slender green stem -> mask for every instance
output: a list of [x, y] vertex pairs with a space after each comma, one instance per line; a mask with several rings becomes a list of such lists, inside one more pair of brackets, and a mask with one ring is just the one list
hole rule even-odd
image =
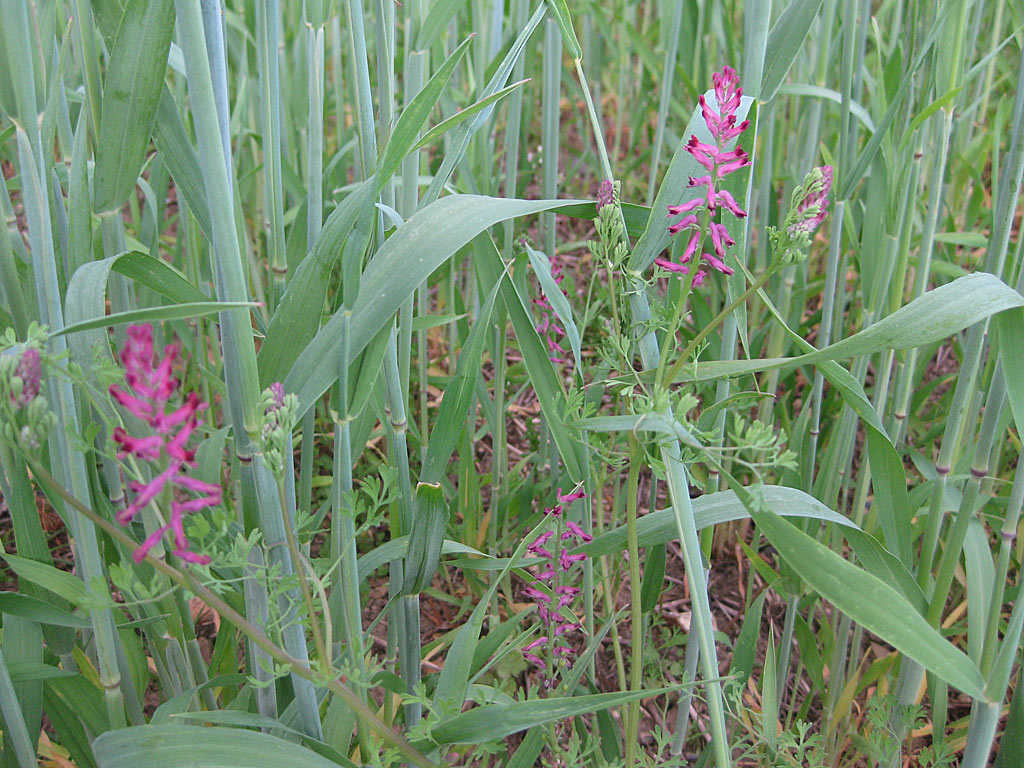
[[766, 284], [775, 270], [770, 268], [752, 284], [738, 297], [718, 313], [713, 320], [697, 333], [680, 355], [670, 369], [662, 382], [662, 386], [667, 386], [672, 382], [683, 366], [689, 359], [696, 347], [737, 308]]

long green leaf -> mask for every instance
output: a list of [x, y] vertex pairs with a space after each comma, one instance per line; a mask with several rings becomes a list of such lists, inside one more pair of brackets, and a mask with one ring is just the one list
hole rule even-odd
[[330, 746], [290, 727], [272, 718], [252, 713], [235, 710], [224, 710], [220, 711], [194, 712], [182, 712], [170, 716], [171, 721], [190, 720], [228, 726], [260, 728], [268, 732], [275, 729], [300, 739], [314, 752], [346, 768], [356, 768], [355, 764]]
[[771, 101], [799, 53], [814, 20], [824, 0], [795, 0], [787, 5], [769, 32], [764, 64], [764, 74], [758, 98], [764, 102]]
[[92, 625], [88, 620], [61, 609], [45, 601], [15, 592], [2, 592], [0, 596], [0, 612], [18, 616], [44, 624], [77, 628], [88, 628]]
[[816, 591], [850, 618], [941, 678], [974, 698], [985, 700], [984, 681], [977, 667], [965, 654], [950, 643], [921, 615], [901, 593], [880, 578], [854, 565], [796, 527], [786, 522], [769, 508], [746, 494], [745, 500], [756, 523], [787, 564]]
[[440, 744], [481, 743], [503, 738], [511, 734], [539, 726], [547, 723], [615, 707], [637, 699], [650, 698], [677, 690], [686, 686], [673, 686], [643, 691], [616, 692], [570, 697], [560, 697], [516, 702], [512, 704], [500, 703], [478, 707], [435, 726], [430, 732], [431, 740]]
[[208, 301], [152, 307], [116, 313], [93, 319], [67, 325], [58, 333], [63, 334], [73, 334], [94, 329], [110, 327], [132, 323], [157, 322], [203, 316], [238, 308], [254, 308], [261, 305], [256, 302], [227, 302]]
[[[553, 209], [580, 201], [543, 200], [539, 201], [494, 198], [472, 195], [453, 195], [436, 201], [417, 212], [387, 240], [372, 260], [363, 275], [359, 296], [353, 309], [350, 325], [350, 360], [356, 356], [391, 318], [408, 296], [451, 256], [481, 232], [502, 221]], [[342, 318], [337, 313], [301, 352], [283, 381], [286, 390], [298, 394], [301, 413], [309, 408], [331, 385], [338, 375], [338, 342]], [[294, 339], [290, 343], [297, 345], [302, 339]]]
[[492, 289], [480, 310], [457, 361], [455, 374], [445, 389], [420, 475], [420, 483], [435, 483], [440, 481], [466, 421], [480, 371], [480, 363], [497, 294], [504, 275]]
[[64, 598], [76, 606], [84, 606], [88, 600], [85, 586], [81, 580], [73, 575], [47, 564], [10, 554], [3, 554], [3, 558], [10, 568], [21, 578], [32, 582]]
[[465, 55], [473, 38], [471, 37], [463, 41], [442, 64], [404, 110], [400, 115], [380, 160], [377, 174], [378, 192], [395, 172], [408, 152], [412, 149], [423, 124], [435, 106], [457, 66]]
[[94, 183], [96, 210], [100, 212], [114, 211], [121, 207], [130, 194], [142, 167], [161, 96], [161, 86], [167, 66], [167, 56], [175, 25], [174, 0], [152, 0], [148, 2], [130, 2], [126, 4], [110, 58], [110, 64], [104, 84]]
[[980, 272], [964, 276], [926, 293], [860, 332], [821, 349], [795, 357], [748, 360], [700, 362], [695, 368], [686, 369], [676, 381], [705, 380], [748, 374], [761, 371], [856, 357], [890, 349], [903, 349], [927, 345], [943, 339], [999, 312], [1024, 306], [1024, 297], [991, 274]]
[[574, 59], [581, 59], [583, 54], [581, 46], [575, 32], [566, 2], [563, 0], [547, 0], [549, 6], [550, 6], [555, 17], [568, 53]]
[[[816, 519], [856, 528], [852, 521], [835, 512], [808, 494], [797, 489], [780, 486], [767, 485], [762, 487], [763, 498], [766, 504], [779, 515]], [[734, 491], [728, 490], [705, 495], [692, 500], [696, 526], [698, 530], [726, 522], [749, 518], [749, 511]], [[637, 525], [639, 546], [643, 547], [665, 543], [679, 538], [673, 510], [667, 507], [639, 518]], [[592, 556], [618, 554], [626, 545], [627, 532], [624, 525], [604, 533], [578, 549]]]
[[258, 764], [261, 768], [293, 768], [300, 765], [304, 768], [336, 768], [337, 764], [301, 746], [260, 732], [229, 728], [168, 724], [138, 726], [104, 733], [92, 743], [98, 765], [102, 768], [135, 768], [142, 764], [157, 768], [250, 768]]
[[433, 142], [448, 131], [464, 121], [496, 103], [511, 94], [530, 80], [524, 79], [508, 86], [475, 102], [439, 123], [424, 134], [412, 149], [419, 149]]

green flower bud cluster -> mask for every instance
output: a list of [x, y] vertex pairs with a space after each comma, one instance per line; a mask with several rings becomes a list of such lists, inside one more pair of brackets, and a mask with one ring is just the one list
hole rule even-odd
[[298, 416], [298, 397], [293, 394], [285, 394], [281, 382], [276, 382], [262, 392], [261, 403], [264, 414], [261, 429], [264, 456], [267, 464], [276, 475], [280, 475], [284, 469], [284, 457], [288, 450], [288, 440]]
[[19, 446], [25, 450], [35, 452], [41, 449], [58, 420], [56, 414], [51, 411], [47, 398], [41, 392], [43, 359], [40, 350], [45, 348], [46, 331], [34, 323], [29, 330], [29, 340], [19, 344], [9, 330], [0, 343], [0, 437], [9, 444]]
[[598, 241], [587, 241], [588, 248], [597, 260], [605, 264], [609, 271], [615, 272], [623, 269], [629, 253], [625, 241], [622, 221], [618, 208], [620, 182], [610, 183], [606, 181], [602, 183], [598, 198], [598, 214], [594, 221], [598, 237]]
[[783, 264], [798, 264], [806, 258], [811, 244], [813, 233], [826, 217], [828, 208], [828, 195], [833, 181], [833, 171], [831, 165], [813, 168], [805, 177], [803, 183], [794, 190], [791, 199], [791, 206], [781, 229], [768, 226], [767, 231], [776, 258]]

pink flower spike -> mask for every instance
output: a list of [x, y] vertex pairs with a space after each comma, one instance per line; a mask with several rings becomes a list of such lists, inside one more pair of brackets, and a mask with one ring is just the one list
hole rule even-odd
[[[171, 413], [166, 415], [159, 416], [156, 424], [152, 425], [162, 434], [168, 434], [174, 427], [183, 422], [188, 423], [192, 416], [205, 409], [206, 405], [200, 403], [195, 393], [190, 393], [189, 397], [183, 405]], [[192, 429], [196, 426], [193, 422]]]
[[118, 515], [118, 519], [125, 517], [129, 520], [139, 511], [159, 495], [170, 478], [178, 469], [177, 465], [173, 464], [149, 482], [139, 487], [138, 495], [131, 505]]
[[675, 234], [682, 230], [698, 226], [698, 218], [694, 213], [686, 216], [678, 222], [672, 225], [668, 229], [671, 234]]
[[531, 545], [528, 545], [527, 549], [530, 550], [533, 546], [538, 545], [542, 545], [548, 541], [554, 534], [554, 532], [550, 530], [538, 536]]
[[693, 233], [680, 259], [680, 264], [685, 264], [689, 262], [696, 251], [702, 234], [698, 231]]
[[178, 549], [173, 553], [182, 560], [200, 565], [207, 565], [213, 560], [210, 556], [198, 554], [188, 550]]
[[525, 660], [531, 663], [536, 667], [541, 670], [545, 670], [546, 666], [545, 662], [537, 656], [531, 653], [527, 652], [523, 652], [522, 654]]
[[127, 342], [119, 355], [125, 369], [126, 388], [110, 386], [111, 397], [126, 410], [147, 423], [155, 433], [135, 438], [119, 427], [111, 437], [123, 449], [118, 456], [122, 458], [129, 454], [146, 461], [164, 463], [153, 468], [153, 479], [146, 483], [129, 481], [129, 488], [135, 496], [131, 504], [117, 515], [118, 521], [126, 525], [140, 511], [162, 494], [170, 483], [181, 490], [174, 496], [170, 496], [169, 524], [150, 534], [134, 554], [135, 560], [141, 560], [165, 532], [172, 532], [175, 544], [174, 553], [186, 562], [206, 564], [211, 558], [191, 551], [183, 527], [183, 515], [222, 503], [221, 486], [203, 482], [183, 474], [184, 467], [195, 464], [195, 451], [187, 448], [187, 443], [200, 424], [196, 415], [208, 407], [194, 393], [190, 393], [184, 403], [175, 408], [171, 401], [180, 386], [173, 374], [173, 368], [179, 354], [177, 346], [166, 346], [159, 357], [154, 354], [153, 329], [150, 325], [128, 326]]
[[697, 140], [696, 136], [692, 135], [689, 143], [686, 148], [694, 158], [699, 163], [709, 172], [715, 169], [715, 159], [717, 156], [717, 150], [709, 145], [703, 144]]
[[111, 385], [109, 389], [110, 394], [128, 411], [140, 419], [148, 422], [153, 414], [153, 409], [152, 405], [139, 398], [125, 392], [115, 385]]
[[717, 223], [712, 222], [709, 226], [712, 241], [716, 255], [720, 258], [724, 256], [726, 248], [734, 244], [734, 241], [729, 234], [725, 226]]
[[599, 212], [605, 206], [613, 203], [614, 199], [614, 186], [612, 180], [605, 179], [600, 184], [597, 196], [596, 204], [596, 208]]

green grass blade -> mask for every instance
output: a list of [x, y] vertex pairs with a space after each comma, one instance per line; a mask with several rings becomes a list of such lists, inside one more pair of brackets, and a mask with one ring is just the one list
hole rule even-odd
[[[354, 358], [391, 318], [401, 305], [432, 272], [481, 232], [501, 221], [557, 208], [571, 201], [549, 200], [536, 201], [514, 200], [467, 195], [453, 195], [437, 201], [417, 212], [382, 246], [364, 273], [358, 299], [352, 310], [350, 355]], [[337, 335], [340, 329], [340, 317], [337, 313], [301, 352], [284, 381], [286, 390], [298, 394], [301, 413], [326, 391], [337, 376]]]
[[13, 682], [7, 668], [3, 652], [0, 650], [0, 712], [3, 716], [5, 737], [9, 739], [13, 745], [17, 765], [21, 768], [32, 768], [38, 764], [32, 742], [23, 717], [20, 703], [16, 694]]
[[477, 743], [500, 739], [517, 732], [533, 728], [556, 721], [619, 706], [634, 700], [654, 697], [678, 690], [684, 686], [672, 686], [642, 691], [616, 692], [579, 696], [521, 701], [510, 704], [493, 704], [480, 706], [432, 728], [429, 736], [434, 743], [444, 744]]
[[517, 90], [530, 81], [529, 79], [524, 79], [510, 85], [496, 92], [478, 100], [472, 104], [439, 123], [424, 134], [420, 140], [413, 146], [412, 150], [419, 149], [433, 142], [453, 128], [467, 119], [476, 115], [483, 110], [492, 106]]
[[582, 58], [582, 49], [574, 29], [567, 5], [565, 0], [546, 0], [556, 20], [568, 53], [574, 60]]
[[57, 607], [48, 602], [15, 592], [2, 592], [0, 596], [0, 611], [44, 624], [82, 629], [92, 626], [89, 621]]
[[413, 146], [425, 121], [439, 100], [460, 61], [464, 58], [474, 38], [470, 37], [463, 41], [441, 65], [398, 118], [387, 145], [382, 154], [376, 176], [378, 186], [382, 188], [384, 183], [396, 172], [405, 156], [423, 143]]
[[257, 764], [263, 768], [292, 768], [297, 765], [312, 768], [336, 768], [337, 764], [299, 745], [260, 732], [229, 728], [168, 724], [139, 726], [105, 733], [92, 744], [99, 768], [133, 768], [141, 763], [157, 768], [247, 768]]
[[951, 684], [974, 698], [985, 700], [984, 681], [977, 667], [965, 654], [950, 643], [918, 613], [900, 592], [878, 577], [854, 565], [793, 525], [788, 524], [766, 506], [761, 506], [750, 494], [743, 492], [741, 496], [761, 530], [787, 563], [815, 590], [853, 620]]
[[799, 54], [813, 22], [825, 0], [797, 0], [788, 4], [769, 31], [764, 62], [764, 73], [757, 98], [763, 102], [771, 101]]
[[174, 0], [154, 0], [146, 3], [127, 3], [110, 57], [110, 64], [104, 83], [99, 139], [97, 143], [94, 189], [96, 211], [100, 213], [119, 209], [131, 193], [143, 164], [161, 97], [161, 87], [166, 69], [167, 55], [175, 25]]
[[454, 375], [446, 386], [420, 474], [420, 483], [433, 483], [441, 480], [465, 424], [475, 391], [488, 330], [496, 299], [501, 283], [505, 279], [503, 275], [491, 290], [484, 304], [479, 311], [458, 359]]
[[[768, 485], [762, 487], [764, 502], [780, 516], [791, 516], [826, 521], [852, 528], [857, 528], [852, 521], [829, 508], [810, 495], [798, 489]], [[750, 518], [749, 511], [734, 491], [728, 490], [705, 495], [692, 500], [696, 526], [698, 530], [727, 522]], [[673, 509], [668, 508], [651, 512], [637, 520], [638, 545], [642, 547], [663, 544], [678, 538]], [[622, 525], [595, 537], [593, 541], [578, 548], [592, 557], [617, 554], [625, 548], [627, 536], [626, 527]]]

